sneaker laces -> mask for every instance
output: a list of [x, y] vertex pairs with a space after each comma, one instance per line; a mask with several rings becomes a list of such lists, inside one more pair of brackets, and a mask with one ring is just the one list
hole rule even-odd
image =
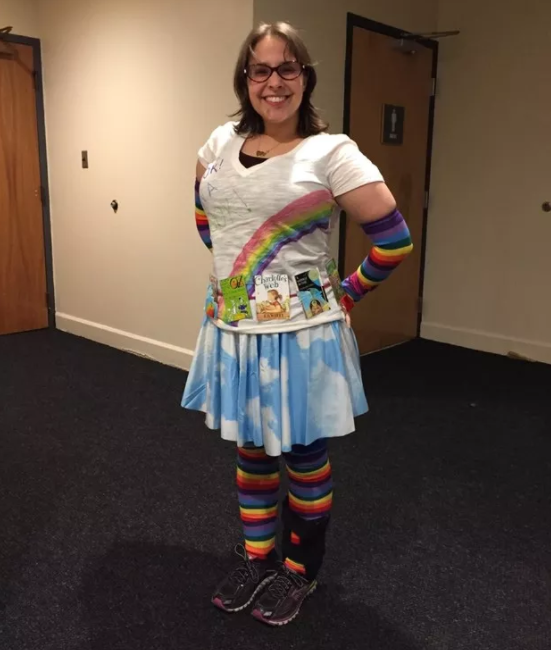
[[300, 575], [289, 569], [284, 565], [283, 565], [276, 578], [269, 587], [269, 592], [278, 599], [282, 599], [286, 597], [293, 586], [300, 588], [304, 585], [305, 581]]
[[231, 572], [229, 579], [230, 582], [236, 585], [240, 585], [247, 581], [250, 577], [256, 582], [259, 576], [257, 568], [254, 565], [254, 561], [251, 561], [245, 549], [242, 545], [237, 545], [235, 549], [236, 554], [244, 560]]

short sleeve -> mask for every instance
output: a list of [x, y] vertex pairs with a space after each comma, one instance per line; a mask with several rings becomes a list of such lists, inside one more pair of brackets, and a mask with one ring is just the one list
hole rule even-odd
[[329, 156], [326, 170], [329, 187], [334, 197], [338, 196], [364, 185], [376, 182], [384, 182], [384, 178], [376, 165], [371, 162], [359, 149], [356, 143], [347, 136], [340, 136], [339, 141]]
[[212, 133], [204, 145], [198, 150], [198, 159], [205, 168], [219, 157], [223, 148], [235, 134], [234, 126], [235, 122], [229, 122], [216, 128]]

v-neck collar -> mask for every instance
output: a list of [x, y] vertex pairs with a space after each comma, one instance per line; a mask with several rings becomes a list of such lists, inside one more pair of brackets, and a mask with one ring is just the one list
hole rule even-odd
[[245, 177], [250, 175], [260, 168], [264, 168], [269, 165], [280, 159], [284, 159], [289, 156], [293, 155], [305, 145], [313, 136], [305, 138], [289, 151], [278, 155], [267, 158], [261, 163], [248, 168], [243, 165], [240, 160], [240, 153], [246, 139], [244, 136], [236, 134], [233, 140], [230, 155], [231, 161], [234, 168], [241, 176]]

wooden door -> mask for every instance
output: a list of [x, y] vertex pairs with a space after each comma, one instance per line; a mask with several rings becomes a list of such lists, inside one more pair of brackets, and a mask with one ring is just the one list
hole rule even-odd
[[38, 138], [33, 53], [32, 47], [0, 41], [0, 334], [12, 333], [48, 327], [47, 291]]
[[[353, 324], [361, 353], [366, 353], [415, 338], [418, 333], [421, 260], [425, 204], [428, 132], [432, 87], [433, 51], [423, 46], [416, 54], [406, 54], [394, 47], [397, 39], [354, 26], [352, 46], [350, 101], [350, 137], [356, 141], [362, 152], [379, 167], [408, 224], [414, 245], [414, 251], [384, 283], [355, 307], [353, 314]], [[351, 220], [347, 220], [345, 242], [344, 269], [346, 276], [354, 271], [369, 252], [370, 242]], [[383, 129], [385, 106], [392, 128]]]

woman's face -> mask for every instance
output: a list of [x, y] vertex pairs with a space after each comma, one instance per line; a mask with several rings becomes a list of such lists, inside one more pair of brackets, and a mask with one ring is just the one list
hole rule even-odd
[[[268, 79], [261, 81], [254, 81], [247, 77], [249, 96], [251, 103], [256, 112], [260, 115], [266, 124], [281, 124], [298, 117], [298, 111], [301, 105], [304, 91], [304, 73], [300, 73], [295, 79], [289, 80], [281, 78], [277, 72], [273, 70]], [[249, 75], [253, 70], [261, 71], [261, 69], [253, 67], [262, 64], [272, 67], [276, 67], [285, 62], [292, 62], [296, 60], [286, 50], [286, 42], [278, 37], [266, 36], [258, 43], [248, 63]], [[285, 76], [293, 76], [292, 64], [282, 71]]]

